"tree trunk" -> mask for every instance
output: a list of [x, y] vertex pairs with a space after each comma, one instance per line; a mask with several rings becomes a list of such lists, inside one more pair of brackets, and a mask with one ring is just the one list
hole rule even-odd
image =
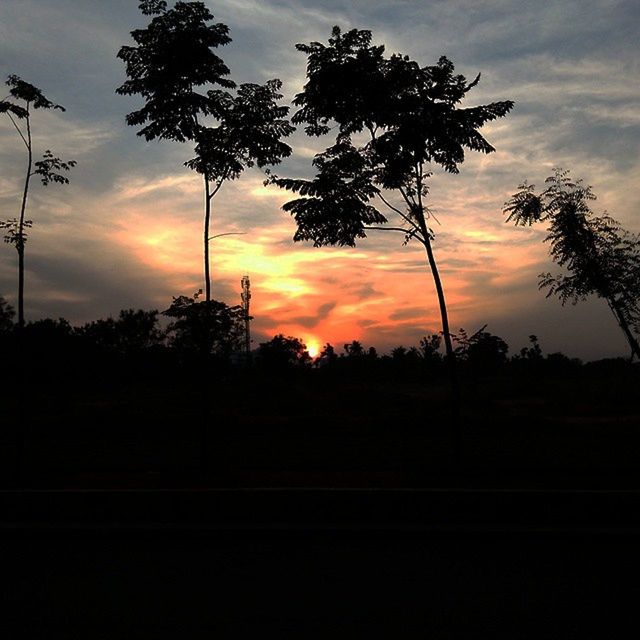
[[208, 176], [205, 174], [204, 178], [205, 184], [205, 209], [204, 232], [204, 267], [205, 289], [205, 301], [210, 303], [211, 297], [211, 285], [209, 259], [209, 232], [211, 209], [211, 200]]
[[[207, 400], [208, 366], [211, 347], [210, 328], [208, 324], [205, 333], [206, 337], [202, 352], [202, 370], [200, 376], [202, 404], [202, 413], [199, 426], [200, 454], [199, 467], [201, 476], [205, 478], [208, 468], [208, 447], [209, 407]], [[208, 176], [205, 172], [204, 176], [205, 188], [205, 208], [204, 231], [204, 263], [205, 297], [207, 303], [211, 302], [211, 290], [209, 242], [209, 232], [211, 212], [211, 200], [209, 180]], [[211, 313], [208, 307], [205, 312]]]
[[[428, 235], [425, 239], [425, 247], [430, 268], [433, 276], [439, 303], [443, 333], [447, 358], [451, 363], [455, 363], [455, 354], [453, 348], [446, 304], [445, 296], [438, 268], [435, 259], [432, 247]], [[457, 377], [455, 374], [455, 365], [451, 366], [452, 378], [452, 388], [457, 386]]]
[[619, 325], [628, 341], [632, 351], [631, 360], [635, 356], [640, 360], [640, 346], [629, 326], [624, 314], [619, 308], [616, 302], [611, 301], [610, 306]]
[[18, 229], [18, 236], [16, 240], [16, 247], [18, 254], [18, 325], [20, 332], [23, 328], [25, 323], [24, 310], [24, 252], [25, 244], [24, 235], [25, 215], [33, 161], [32, 150], [32, 139], [30, 125], [29, 106], [27, 103], [27, 115], [26, 119], [27, 139], [28, 161], [23, 193]]
[[24, 305], [24, 244], [17, 247], [18, 257], [18, 326], [20, 333], [25, 326]]
[[453, 421], [455, 443], [454, 443], [456, 455], [460, 455], [462, 442], [459, 423], [460, 393], [456, 364], [455, 354], [452, 343], [445, 297], [443, 288], [438, 268], [435, 259], [427, 229], [425, 223], [424, 228], [425, 247], [429, 265], [431, 269], [437, 293], [441, 317], [442, 326], [451, 388], [451, 408]]

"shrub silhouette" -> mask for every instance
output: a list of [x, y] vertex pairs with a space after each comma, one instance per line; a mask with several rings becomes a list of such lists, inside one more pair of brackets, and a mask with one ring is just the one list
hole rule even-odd
[[308, 367], [311, 362], [311, 358], [304, 343], [300, 339], [290, 336], [285, 337], [283, 334], [278, 334], [269, 341], [260, 344], [257, 353], [257, 362], [262, 368], [278, 372], [285, 372]]

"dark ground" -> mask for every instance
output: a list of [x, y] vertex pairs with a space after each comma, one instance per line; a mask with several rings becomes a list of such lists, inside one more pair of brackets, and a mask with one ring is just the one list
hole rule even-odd
[[623, 638], [635, 624], [640, 584], [638, 542], [640, 513], [638, 493], [505, 493], [306, 491], [259, 492], [242, 490], [238, 493], [115, 493], [0, 494], [3, 515], [13, 515], [13, 524], [2, 526], [0, 556], [5, 594], [1, 624], [11, 638], [160, 638], [249, 637], [548, 638]]
[[640, 488], [640, 374], [634, 369], [609, 375], [607, 371], [580, 371], [571, 375], [503, 376], [466, 380], [460, 417], [461, 454], [456, 453], [447, 389], [444, 383], [426, 380], [331, 378], [321, 375], [278, 377], [257, 374], [210, 377], [204, 381], [178, 375], [170, 376], [64, 380], [53, 375], [18, 390], [3, 387], [0, 397], [5, 419], [0, 438], [0, 480], [5, 487], [60, 488], [88, 488], [282, 486], [421, 487], [596, 487]]
[[[498, 377], [467, 381], [462, 417], [463, 454], [455, 456], [445, 385], [420, 381], [340, 380], [318, 377], [229, 377], [202, 385], [176, 375], [175, 380], [138, 378], [35, 381], [21, 404], [12, 386], [3, 386], [2, 474], [0, 548], [4, 595], [0, 626], [13, 638], [78, 638], [239, 637], [277, 634], [285, 637], [580, 638], [622, 637], [627, 622], [635, 623], [640, 576], [640, 406], [637, 374], [582, 373], [576, 376]], [[321, 487], [367, 487], [363, 490], [309, 490]]]

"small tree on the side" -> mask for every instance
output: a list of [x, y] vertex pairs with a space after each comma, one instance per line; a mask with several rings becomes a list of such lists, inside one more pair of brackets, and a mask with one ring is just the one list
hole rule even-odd
[[56, 109], [64, 112], [65, 108], [48, 100], [39, 89], [15, 75], [10, 75], [5, 83], [10, 87], [8, 96], [0, 101], [0, 113], [7, 117], [26, 149], [27, 159], [19, 216], [0, 221], [0, 228], [5, 230], [4, 241], [15, 246], [18, 256], [18, 325], [21, 330], [24, 326], [25, 246], [28, 234], [26, 230], [32, 227], [33, 221], [26, 218], [27, 203], [32, 178], [37, 177], [45, 187], [52, 183], [68, 184], [69, 180], [64, 174], [77, 164], [74, 160], [63, 161], [47, 149], [40, 160], [35, 160], [32, 125], [33, 111], [42, 109], [49, 110]]
[[581, 180], [572, 180], [568, 171], [558, 169], [545, 180], [546, 188], [537, 194], [534, 185], [524, 183], [504, 206], [504, 213], [508, 214], [507, 221], [516, 225], [527, 226], [537, 223], [548, 223], [548, 235], [544, 240], [550, 244], [550, 255], [556, 264], [566, 270], [560, 274], [542, 273], [539, 277], [539, 289], [547, 289], [547, 297], [556, 295], [563, 305], [569, 302], [575, 303], [594, 295], [605, 300], [631, 348], [631, 358], [640, 358], [640, 346], [637, 339], [640, 334], [640, 234], [634, 234], [626, 230], [614, 219], [607, 214], [595, 215], [589, 205], [596, 197], [589, 186], [585, 186]]

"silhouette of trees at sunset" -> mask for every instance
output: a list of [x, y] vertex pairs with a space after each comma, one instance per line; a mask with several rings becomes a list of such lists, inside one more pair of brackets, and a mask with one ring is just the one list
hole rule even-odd
[[566, 302], [576, 303], [593, 294], [605, 300], [630, 346], [632, 358], [640, 358], [640, 346], [637, 339], [640, 334], [640, 234], [632, 234], [607, 214], [596, 216], [589, 206], [589, 202], [596, 199], [590, 186], [585, 186], [581, 180], [572, 180], [568, 172], [558, 168], [545, 182], [547, 186], [539, 195], [535, 193], [535, 185], [524, 183], [505, 205], [504, 212], [508, 214], [507, 221], [523, 226], [547, 222], [549, 233], [545, 239], [550, 245], [550, 254], [555, 263], [566, 269], [566, 273], [555, 276], [549, 273], [539, 274], [539, 289], [547, 289], [547, 297], [556, 295], [564, 306]]
[[64, 174], [77, 164], [74, 160], [64, 161], [47, 149], [40, 160], [34, 160], [34, 147], [32, 125], [32, 111], [41, 109], [65, 111], [64, 107], [51, 101], [45, 97], [41, 90], [15, 75], [10, 75], [5, 83], [10, 87], [9, 96], [0, 101], [0, 113], [7, 116], [25, 147], [27, 154], [27, 163], [21, 200], [19, 216], [0, 222], [0, 228], [5, 230], [4, 241], [15, 246], [18, 256], [18, 327], [24, 327], [25, 247], [28, 235], [26, 230], [32, 227], [33, 221], [26, 218], [26, 210], [32, 177], [38, 177], [44, 187], [52, 183], [68, 184], [69, 180]]
[[[294, 131], [286, 117], [290, 108], [279, 105], [281, 82], [275, 78], [262, 85], [242, 83], [233, 95], [236, 83], [228, 78], [230, 70], [213, 50], [231, 42], [227, 25], [211, 22], [214, 17], [203, 2], [178, 2], [169, 10], [166, 2], [151, 1], [139, 4], [143, 14], [154, 16], [146, 29], [132, 30], [131, 35], [137, 46], [122, 46], [117, 56], [125, 62], [128, 80], [116, 90], [120, 95], [141, 95], [145, 100], [145, 106], [127, 115], [127, 124], [141, 127], [137, 134], [148, 140], [160, 139], [194, 143], [195, 156], [184, 164], [201, 175], [204, 181], [205, 203], [203, 241], [204, 253], [204, 302], [211, 303], [210, 248], [210, 227], [212, 201], [226, 181], [237, 179], [245, 169], [255, 166], [262, 168], [277, 164], [291, 153], [291, 148], [280, 140]], [[199, 87], [211, 87], [205, 92], [198, 92]], [[217, 122], [213, 127], [207, 121], [211, 119]]]
[[[479, 131], [484, 124], [505, 116], [514, 106], [509, 100], [468, 108], [459, 107], [470, 90], [479, 83], [480, 74], [470, 83], [461, 75], [454, 74], [454, 65], [443, 55], [435, 65], [423, 66], [402, 54], [385, 55], [385, 47], [372, 45], [371, 31], [353, 29], [344, 33], [335, 26], [327, 45], [317, 42], [296, 45], [307, 57], [307, 83], [293, 101], [299, 110], [292, 117], [293, 124], [303, 124], [309, 136], [323, 136], [336, 129], [335, 142], [312, 160], [317, 174], [312, 180], [274, 177], [272, 183], [301, 196], [284, 204], [283, 209], [293, 215], [298, 227], [293, 240], [313, 242], [315, 246], [332, 245], [353, 246], [371, 230], [387, 230], [402, 233], [406, 244], [415, 239], [423, 245], [436, 289], [442, 324], [442, 333], [451, 374], [454, 407], [458, 396], [454, 365], [455, 357], [444, 290], [432, 245], [435, 237], [427, 200], [432, 166], [440, 167], [450, 173], [457, 173], [467, 150], [491, 153], [494, 149]], [[397, 218], [399, 226], [386, 226], [389, 214]], [[363, 145], [359, 142], [363, 135], [368, 139]]]
[[[184, 166], [202, 176], [204, 195], [204, 287], [191, 296], [177, 294], [165, 310], [126, 308], [113, 316], [87, 322], [81, 306], [75, 306], [84, 322], [76, 326], [63, 317], [24, 319], [24, 249], [31, 222], [26, 215], [31, 181], [64, 184], [75, 161], [63, 161], [49, 150], [37, 161], [32, 138], [32, 110], [61, 108], [14, 74], [8, 77], [9, 95], [0, 101], [0, 121], [26, 145], [27, 167], [18, 215], [0, 224], [19, 256], [17, 310], [0, 296], [1, 400], [10, 425], [0, 450], [0, 473], [9, 468], [47, 467], [49, 448], [72, 457], [78, 441], [90, 468], [110, 442], [118, 474], [129, 468], [146, 475], [149, 465], [167, 469], [188, 450], [185, 474], [220, 472], [221, 483], [233, 478], [234, 464], [273, 471], [283, 459], [305, 473], [314, 467], [342, 471], [345, 450], [355, 451], [347, 469], [385, 473], [409, 467], [422, 473], [425, 460], [449, 472], [470, 458], [486, 472], [507, 434], [515, 451], [529, 453], [528, 433], [512, 426], [540, 427], [554, 444], [558, 422], [573, 425], [595, 407], [607, 417], [638, 416], [633, 401], [640, 366], [619, 357], [586, 364], [559, 352], [547, 354], [535, 333], [516, 351], [484, 325], [479, 330], [453, 329], [435, 251], [434, 216], [429, 206], [432, 170], [457, 174], [469, 151], [490, 154], [496, 149], [480, 134], [484, 125], [507, 116], [514, 104], [509, 100], [468, 107], [463, 105], [481, 77], [468, 81], [446, 56], [427, 66], [373, 44], [370, 31], [333, 29], [328, 42], [296, 45], [307, 57], [306, 84], [292, 101], [297, 109], [290, 122], [278, 79], [236, 85], [217, 49], [231, 42], [228, 25], [217, 23], [204, 2], [144, 0], [138, 5], [149, 24], [130, 33], [135, 45], [119, 48], [127, 79], [116, 93], [140, 98], [144, 103], [125, 118], [145, 140], [165, 140], [192, 145]], [[304, 278], [290, 264], [320, 266], [311, 259], [277, 265], [261, 293], [275, 292], [253, 334], [259, 345], [250, 353], [248, 308], [211, 299], [210, 241], [237, 231], [210, 234], [213, 201], [224, 185], [254, 167], [266, 174], [266, 182], [293, 194], [283, 207], [297, 223], [294, 239], [318, 246], [354, 246], [374, 230], [399, 233], [404, 243], [419, 242], [435, 286], [442, 330], [422, 337], [417, 344], [388, 344], [389, 325], [415, 334], [415, 308], [399, 308], [380, 323], [381, 306], [365, 308], [369, 316], [351, 324], [345, 318], [380, 300], [372, 287], [343, 287], [344, 273], [324, 278], [335, 284], [336, 298], [312, 311], [321, 293], [300, 285], [291, 296], [287, 317], [280, 318], [282, 288], [277, 277]], [[636, 358], [640, 357], [640, 239], [607, 215], [596, 216], [589, 207], [593, 192], [564, 172], [555, 172], [541, 193], [525, 183], [504, 207], [508, 220], [518, 225], [547, 224], [551, 258], [565, 271], [559, 275], [541, 274], [539, 286], [564, 304], [595, 296], [605, 299]], [[293, 153], [285, 141], [298, 124], [312, 137], [332, 136], [329, 145], [312, 159], [312, 178], [277, 176], [272, 169]], [[75, 305], [76, 281], [48, 298]], [[346, 330], [336, 345], [326, 342], [316, 357], [319, 335]], [[340, 292], [358, 299], [327, 320], [339, 303]], [[131, 444], [137, 436], [144, 454], [132, 464]], [[320, 448], [307, 444], [309, 434]]]

